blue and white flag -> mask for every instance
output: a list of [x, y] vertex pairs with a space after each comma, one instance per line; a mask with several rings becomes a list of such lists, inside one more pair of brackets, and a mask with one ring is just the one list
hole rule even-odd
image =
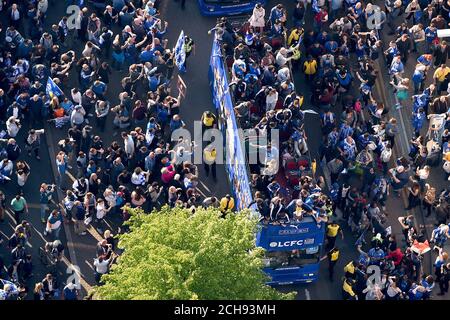
[[55, 97], [53, 96], [59, 97], [64, 95], [63, 91], [59, 88], [53, 80], [49, 77], [47, 82], [46, 89], [46, 94], [51, 98]]
[[320, 11], [320, 7], [318, 6], [318, 2], [317, 0], [313, 0], [312, 3], [312, 7], [313, 13], [318, 13]]
[[184, 46], [185, 39], [184, 32], [185, 31], [181, 30], [177, 43], [174, 50], [175, 50], [175, 62], [178, 68], [181, 72], [185, 72], [185, 62], [186, 58], [185, 45]]

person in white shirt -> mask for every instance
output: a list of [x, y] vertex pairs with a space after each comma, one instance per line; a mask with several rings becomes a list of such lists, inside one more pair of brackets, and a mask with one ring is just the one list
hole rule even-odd
[[252, 16], [250, 17], [249, 22], [252, 27], [256, 29], [261, 33], [263, 32], [263, 29], [265, 25], [265, 10], [260, 3], [256, 4], [253, 10]]
[[72, 125], [75, 125], [80, 126], [86, 121], [87, 124], [87, 119], [85, 120], [86, 111], [85, 110], [81, 105], [77, 105], [73, 110], [70, 117], [70, 121]]
[[286, 81], [290, 79], [290, 69], [288, 67], [284, 67], [278, 70], [277, 77], [280, 82], [282, 82]]
[[116, 195], [112, 189], [110, 188], [106, 188], [103, 194], [105, 201], [106, 201], [109, 208], [114, 208], [116, 205]]
[[102, 50], [99, 47], [90, 41], [88, 41], [85, 46], [83, 52], [82, 50], [82, 55], [85, 57], [90, 57], [94, 49], [96, 49], [98, 53], [99, 52]]
[[103, 233], [102, 226], [104, 218], [108, 212], [113, 208], [111, 207], [109, 207], [107, 208], [104, 200], [100, 198], [100, 199], [97, 200], [96, 209], [96, 222], [97, 228], [99, 233]]
[[279, 50], [276, 56], [276, 64], [280, 67], [284, 67], [292, 58], [292, 56], [290, 57], [287, 55], [299, 47], [300, 43], [299, 41], [298, 44], [294, 47], [287, 49], [283, 47]]
[[392, 154], [392, 149], [389, 143], [387, 143], [381, 153], [381, 155], [380, 157], [382, 162], [383, 170], [383, 174], [386, 175], [388, 171], [389, 162], [391, 158]]
[[272, 88], [266, 97], [266, 111], [273, 110], [274, 110], [278, 101], [278, 93], [276, 89]]
[[102, 283], [101, 282], [101, 277], [102, 275], [107, 273], [109, 269], [109, 265], [111, 260], [111, 256], [109, 259], [104, 259], [101, 255], [100, 257], [94, 260], [95, 272], [95, 279], [98, 284]]
[[75, 105], [82, 105], [82, 95], [80, 91], [76, 88], [72, 88], [71, 91], [72, 101], [73, 101]]
[[135, 151], [135, 147], [133, 137], [125, 132], [122, 132], [121, 136], [122, 136], [124, 143], [124, 148], [127, 155], [130, 160], [133, 156]]
[[416, 170], [416, 174], [419, 179], [419, 184], [422, 192], [424, 191], [426, 182], [430, 174], [431, 169], [430, 168], [428, 165], [426, 165], [421, 169], [418, 167]]
[[131, 181], [133, 185], [138, 186], [145, 185], [148, 180], [150, 176], [150, 173], [142, 170], [140, 167], [136, 167], [131, 177]]
[[40, 16], [42, 14], [44, 17], [48, 9], [48, 0], [39, 0], [38, 4], [37, 5], [37, 16]]
[[12, 116], [7, 120], [6, 124], [8, 135], [13, 138], [16, 137], [21, 127], [20, 121], [16, 118], [17, 117]]

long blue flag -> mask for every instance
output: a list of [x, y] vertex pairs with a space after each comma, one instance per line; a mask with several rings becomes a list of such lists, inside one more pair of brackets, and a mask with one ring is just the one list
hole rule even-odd
[[181, 72], [185, 72], [185, 63], [186, 57], [185, 46], [184, 44], [185, 40], [184, 32], [182, 29], [181, 31], [175, 47], [175, 62], [178, 68]]

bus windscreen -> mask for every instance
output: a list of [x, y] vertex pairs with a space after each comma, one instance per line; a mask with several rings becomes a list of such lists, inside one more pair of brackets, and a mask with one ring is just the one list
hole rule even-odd
[[320, 254], [320, 246], [291, 251], [267, 251], [265, 254], [264, 263], [264, 267], [267, 268], [274, 269], [283, 268], [302, 267], [303, 265], [314, 264], [319, 262]]

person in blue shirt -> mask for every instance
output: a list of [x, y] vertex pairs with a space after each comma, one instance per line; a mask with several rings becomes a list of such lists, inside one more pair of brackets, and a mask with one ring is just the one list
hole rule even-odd
[[425, 76], [426, 68], [424, 65], [420, 64], [419, 63], [416, 67], [412, 76], [412, 80], [414, 87], [414, 94], [418, 94], [419, 91], [423, 90], [423, 85], [425, 80]]
[[139, 58], [140, 63], [153, 62], [154, 56], [154, 50], [151, 45], [149, 45], [140, 53]]
[[47, 220], [47, 224], [46, 231], [47, 233], [51, 233], [54, 239], [55, 240], [59, 239], [59, 236], [60, 232], [63, 222], [63, 217], [61, 213], [57, 210], [53, 210], [49, 216]]
[[277, 20], [279, 20], [283, 17], [284, 13], [284, 9], [282, 4], [278, 4], [271, 9], [269, 19], [272, 25], [275, 24], [276, 19]]
[[417, 58], [417, 62], [420, 63], [426, 67], [432, 66], [431, 65], [433, 60], [433, 56], [430, 54], [422, 54]]
[[380, 266], [382, 263], [386, 255], [384, 251], [379, 247], [374, 247], [369, 250], [368, 255], [370, 260], [370, 264], [376, 265]]
[[354, 132], [354, 130], [351, 126], [346, 123], [346, 121], [343, 121], [343, 122], [341, 125], [339, 132], [339, 141], [341, 141], [345, 139], [349, 136], [352, 136]]
[[387, 60], [387, 64], [390, 66], [395, 56], [399, 54], [399, 49], [398, 51], [397, 45], [395, 41], [391, 41], [389, 44], [389, 48], [384, 52]]
[[[325, 31], [322, 31], [317, 35], [316, 40], [318, 42], [322, 45], [324, 46], [327, 42], [331, 41], [330, 35]], [[328, 53], [332, 53], [331, 51]], [[334, 40], [333, 42], [335, 42]]]
[[423, 294], [422, 299], [425, 300], [429, 299], [432, 291], [435, 286], [435, 282], [433, 278], [433, 276], [429, 275], [428, 276], [424, 276], [420, 284], [421, 286], [425, 288], [425, 292]]
[[339, 46], [337, 42], [333, 40], [329, 40], [325, 42], [324, 46], [327, 52], [332, 54], [336, 54]]
[[401, 77], [404, 71], [404, 66], [402, 61], [401, 60], [401, 55], [397, 54], [393, 59], [391, 64], [390, 66], [389, 73], [393, 79]]
[[431, 53], [432, 50], [431, 50], [433, 43], [433, 42], [437, 37], [437, 29], [434, 23], [432, 21], [431, 24], [425, 29], [426, 45], [427, 45], [426, 50], [427, 53]]
[[105, 96], [107, 89], [107, 85], [103, 82], [99, 80], [95, 80], [91, 88], [92, 90], [95, 94], [100, 100], [105, 100]]
[[77, 300], [78, 294], [78, 292], [74, 284], [75, 283], [69, 282], [64, 288], [62, 293], [63, 295], [63, 299], [66, 300], [70, 301]]
[[426, 119], [426, 115], [424, 110], [423, 108], [419, 108], [417, 112], [413, 112], [412, 115], [412, 124], [414, 131], [417, 136], [420, 135], [420, 132], [424, 124]]
[[170, 122], [170, 129], [172, 134], [175, 130], [185, 127], [185, 123], [184, 122], [181, 118], [180, 115], [174, 115], [171, 121]]

